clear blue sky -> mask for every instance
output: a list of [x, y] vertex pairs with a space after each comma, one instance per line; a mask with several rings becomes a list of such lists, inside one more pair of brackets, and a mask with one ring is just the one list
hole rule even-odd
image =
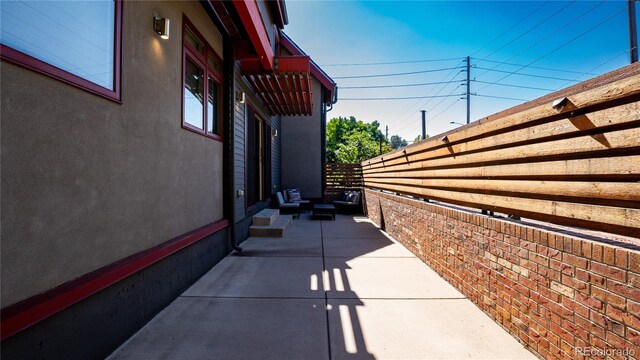
[[[428, 133], [433, 136], [456, 127], [449, 121], [466, 122], [466, 101], [455, 95], [465, 94], [466, 88], [456, 81], [467, 77], [459, 68], [464, 57], [471, 56], [471, 78], [478, 80], [471, 83], [471, 92], [479, 95], [471, 97], [471, 121], [519, 104], [524, 101], [491, 98], [479, 96], [495, 96], [531, 100], [557, 89], [577, 83], [569, 80], [583, 80], [629, 64], [629, 45], [626, 1], [413, 1], [309, 1], [287, 0], [289, 24], [284, 31], [339, 84], [339, 101], [328, 116], [354, 116], [367, 122], [378, 120], [383, 128], [389, 125], [389, 136], [398, 134], [410, 141], [421, 132], [420, 108], [428, 111]], [[453, 95], [428, 99], [361, 101], [345, 100], [351, 98], [434, 96]], [[454, 81], [446, 84], [392, 88], [350, 89], [346, 87], [429, 83]], [[410, 75], [345, 79], [339, 77], [411, 72], [434, 71]], [[333, 65], [428, 60], [449, 59], [453, 60], [358, 66]], [[538, 88], [533, 89], [505, 86], [499, 84], [515, 85]]]

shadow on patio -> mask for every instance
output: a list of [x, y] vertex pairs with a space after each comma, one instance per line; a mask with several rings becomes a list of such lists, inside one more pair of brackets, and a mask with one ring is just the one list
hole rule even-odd
[[366, 218], [350, 216], [338, 216], [336, 221], [314, 220], [303, 214], [283, 238], [251, 238], [243, 243], [244, 251], [227, 257], [177, 299], [113, 354], [112, 359], [167, 358], [177, 359], [210, 358], [233, 359], [380, 359], [535, 358], [529, 352], [467, 299], [401, 245], [385, 235]]

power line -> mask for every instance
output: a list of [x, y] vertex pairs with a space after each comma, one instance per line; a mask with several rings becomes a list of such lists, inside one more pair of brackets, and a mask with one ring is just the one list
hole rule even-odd
[[[511, 84], [497, 83], [493, 84], [495, 85], [509, 87], [520, 88], [536, 90], [547, 91], [556, 91], [553, 89], [542, 88], [526, 86], [522, 85]], [[492, 84], [491, 82], [474, 80], [471, 80], [471, 81], [482, 84]]]
[[452, 68], [448, 68], [434, 69], [418, 71], [411, 72], [397, 73], [377, 74], [369, 75], [347, 76], [337, 77], [333, 77], [333, 79], [348, 79], [361, 78], [382, 77], [397, 76], [424, 73], [440, 72], [443, 71], [461, 68], [459, 67], [454, 67]]
[[[500, 67], [504, 63], [509, 61], [513, 59], [539, 44], [554, 35], [560, 31], [578, 20], [583, 18], [587, 14], [603, 4], [606, 1], [601, 1], [594, 6], [590, 8], [586, 11], [574, 18], [570, 21], [566, 22], [561, 26], [552, 32], [548, 34], [512, 56], [506, 60], [502, 63], [497, 63], [499, 64], [491, 68], [494, 69]], [[477, 76], [481, 76], [488, 72], [488, 70], [483, 73]]]
[[[612, 15], [600, 22], [584, 31], [577, 36], [557, 47], [543, 55], [534, 60], [528, 64], [514, 71], [508, 73], [508, 74], [494, 82], [478, 90], [479, 91], [484, 89], [507, 78], [508, 77], [517, 73], [521, 70], [530, 65], [538, 61], [551, 54], [564, 47], [598, 27], [624, 12], [627, 9], [623, 9]], [[573, 80], [567, 80], [570, 81], [575, 81]]]
[[518, 101], [526, 102], [531, 100], [516, 98], [506, 97], [489, 95], [475, 94], [471, 94], [474, 96], [490, 98], [501, 99], [511, 100]]
[[517, 40], [521, 38], [525, 35], [534, 30], [553, 17], [561, 12], [565, 9], [573, 4], [576, 0], [574, 0], [559, 9], [552, 14], [541, 21], [532, 27], [526, 30], [526, 31], [510, 41], [501, 47], [495, 50], [488, 55], [487, 55], [482, 59], [486, 59], [492, 55], [503, 49]]
[[[606, 61], [591, 69], [587, 72], [575, 78], [573, 81], [576, 82], [586, 74], [591, 74], [591, 72], [613, 61], [619, 57], [627, 53], [633, 49], [625, 49], [625, 50], [620, 53], [619, 53], [612, 58]], [[555, 89], [556, 91], [563, 88], [571, 83], [572, 82], [568, 82], [564, 84]], [[593, 74], [596, 75], [600, 75], [598, 74]]]
[[[425, 96], [403, 97], [389, 97], [367, 98], [341, 98], [338, 100], [343, 101], [364, 101], [387, 100], [402, 100], [415, 99], [438, 98], [456, 96], [461, 96], [459, 95], [437, 95], [433, 96]], [[463, 95], [465, 94], [460, 94]]]
[[508, 33], [517, 26], [519, 25], [527, 19], [537, 12], [546, 5], [549, 1], [545, 1], [544, 3], [522, 18], [517, 22], [503, 32], [499, 35], [491, 40], [473, 53], [469, 56], [473, 56], [475, 55], [483, 49], [494, 42], [498, 39], [502, 37], [504, 35]]
[[[416, 102], [400, 115], [388, 123], [391, 125], [392, 123], [403, 122], [408, 119], [411, 115], [412, 110], [416, 108], [414, 107], [421, 102], [418, 100]], [[456, 73], [455, 70], [459, 68], [458, 66], [464, 61], [461, 61], [456, 65], [457, 67], [453, 69], [442, 78], [441, 81], [453, 81], [460, 72]], [[435, 95], [438, 95], [445, 87], [446, 89], [447, 84], [444, 84], [440, 89]], [[429, 99], [423, 104], [419, 107], [422, 107], [429, 103], [433, 99]], [[424, 95], [430, 95], [433, 93], [433, 89], [428, 92]], [[454, 74], [452, 78], [448, 78], [453, 74]], [[403, 116], [408, 115], [405, 117]]]
[[[463, 84], [460, 84], [454, 88], [449, 94], [445, 95], [444, 99], [443, 100], [449, 97], [454, 96], [461, 96], [459, 95], [453, 95], [453, 93]], [[426, 102], [419, 106], [419, 108], [425, 108], [433, 99], [434, 98], [429, 98]], [[446, 84], [445, 86], [441, 87], [439, 91], [437, 92], [436, 92], [435, 96], [439, 96], [440, 92], [446, 88]], [[400, 123], [404, 123], [407, 120], [412, 116], [411, 112], [408, 116], [403, 119]], [[403, 129], [412, 124], [408, 122], [400, 129]], [[437, 107], [440, 103], [439, 103], [434, 107], [432, 109]]]
[[439, 62], [455, 60], [460, 60], [460, 58], [444, 58], [440, 59], [432, 59], [410, 60], [406, 61], [384, 62], [362, 63], [353, 63], [331, 64], [325, 64], [319, 65], [323, 67], [342, 66], [365, 66], [380, 65], [403, 64], [417, 63], [434, 62]]
[[[574, 80], [563, 78], [547, 76], [531, 74], [523, 73], [518, 73], [517, 75], [532, 77], [549, 79], [563, 81], [574, 81]], [[515, 72], [509, 71], [501, 70], [485, 68], [481, 67], [475, 67], [478, 69], [482, 70], [486, 70], [495, 72], [512, 74]], [[528, 65], [523, 65], [520, 70], [525, 68]]]
[[446, 112], [448, 110], [454, 105], [461, 100], [462, 100], [462, 98], [458, 98], [452, 103], [444, 109], [435, 115], [434, 114], [431, 118], [432, 121], [442, 114]]
[[[557, 69], [545, 67], [529, 66], [528, 67], [532, 69], [536, 69], [552, 71], [567, 73], [583, 74], [590, 75], [598, 75], [598, 74], [587, 72], [576, 71], [561, 69]], [[476, 59], [476, 62], [488, 62], [514, 66], [523, 66], [525, 65], [515, 63], [511, 63], [506, 61], [499, 61], [484, 59]]]
[[[409, 118], [411, 117], [411, 109], [414, 109], [417, 104], [420, 102], [418, 101], [411, 107], [400, 116], [397, 118], [400, 118], [405, 115], [408, 115], [400, 122], [403, 122]], [[455, 69], [454, 69], [446, 75], [443, 79], [444, 80], [449, 78], [453, 73], [453, 77], [449, 80], [447, 81], [453, 81], [462, 71], [455, 73]], [[422, 104], [417, 107], [419, 108], [423, 108], [430, 103], [433, 99], [428, 99], [427, 101]], [[439, 90], [434, 94], [436, 95], [440, 94], [447, 86], [449, 84], [446, 84], [439, 88]], [[427, 95], [430, 95], [433, 91], [434, 90], [427, 92]], [[463, 85], [459, 84], [453, 91]], [[464, 61], [463, 59], [458, 65]]]
[[[448, 98], [454, 96], [461, 96], [465, 94], [455, 95], [452, 94], [458, 89], [458, 87], [462, 86], [463, 85], [459, 85], [459, 86], [453, 89], [449, 94], [444, 96], [441, 101], [431, 108], [430, 111], [432, 111], [437, 108], [438, 108], [438, 106]], [[404, 126], [399, 129], [398, 130], [398, 131], [403, 130], [408, 127], [412, 123], [406, 123]], [[430, 99], [424, 105], [428, 104], [432, 99]]]
[[431, 85], [435, 85], [453, 83], [463, 81], [461, 80], [457, 80], [455, 81], [443, 81], [435, 82], [419, 83], [405, 84], [383, 85], [379, 85], [357, 86], [340, 86], [340, 90], [349, 89], [362, 89], [385, 88], [390, 88], [409, 87], [426, 86]]

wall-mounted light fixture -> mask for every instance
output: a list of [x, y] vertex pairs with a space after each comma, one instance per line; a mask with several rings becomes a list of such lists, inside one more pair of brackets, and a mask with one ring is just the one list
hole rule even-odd
[[159, 34], [162, 39], [169, 39], [170, 27], [170, 19], [164, 18], [160, 18], [154, 17], [154, 23], [153, 27], [155, 32]]
[[236, 100], [242, 104], [246, 103], [245, 102], [245, 92], [241, 91], [237, 91], [236, 94]]
[[276, 129], [272, 129], [271, 132], [271, 136], [273, 137], [277, 137], [278, 135], [278, 130]]

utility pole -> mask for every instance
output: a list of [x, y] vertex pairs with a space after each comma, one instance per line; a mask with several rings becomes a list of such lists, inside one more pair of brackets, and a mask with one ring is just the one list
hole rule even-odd
[[630, 62], [633, 63], [638, 61], [638, 43], [637, 36], [636, 13], [635, 4], [636, 0], [628, 0], [629, 33], [630, 41]]
[[470, 88], [470, 56], [466, 56], [466, 76], [467, 74], [466, 83], [466, 100], [467, 110], [466, 123], [469, 124], [470, 122], [470, 95], [471, 97]]
[[385, 137], [387, 141], [389, 141], [388, 132], [388, 124], [385, 129]]
[[426, 139], [426, 110], [421, 110], [422, 116], [422, 140]]

